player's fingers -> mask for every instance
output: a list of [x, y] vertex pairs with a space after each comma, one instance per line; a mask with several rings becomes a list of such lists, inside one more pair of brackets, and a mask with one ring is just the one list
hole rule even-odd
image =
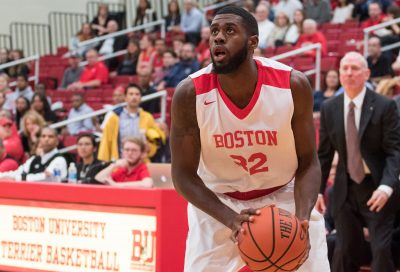
[[299, 223], [301, 223], [301, 228], [302, 226], [303, 230], [308, 232], [309, 225], [309, 221], [307, 220], [303, 220]]
[[254, 215], [258, 215], [262, 212], [258, 209], [254, 209], [251, 208], [247, 209], [242, 210], [240, 214], [245, 214]]

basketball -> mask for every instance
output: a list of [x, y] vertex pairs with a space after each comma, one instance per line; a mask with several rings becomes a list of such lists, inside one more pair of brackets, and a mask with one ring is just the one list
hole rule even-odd
[[274, 206], [268, 206], [261, 209], [261, 214], [254, 217], [254, 222], [246, 222], [242, 225], [246, 232], [238, 234], [238, 246], [241, 257], [249, 268], [256, 271], [270, 272], [268, 271], [281, 272], [296, 271], [304, 262], [307, 255], [308, 240], [307, 235], [303, 231], [299, 220], [289, 212]]

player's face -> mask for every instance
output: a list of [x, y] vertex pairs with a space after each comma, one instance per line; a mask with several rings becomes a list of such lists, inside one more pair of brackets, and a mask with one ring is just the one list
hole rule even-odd
[[210, 27], [211, 33], [210, 42], [210, 52], [215, 72], [221, 74], [230, 73], [238, 69], [238, 68], [246, 59], [249, 53], [248, 44], [248, 36], [242, 22], [241, 17], [231, 14], [222, 14], [215, 17]]

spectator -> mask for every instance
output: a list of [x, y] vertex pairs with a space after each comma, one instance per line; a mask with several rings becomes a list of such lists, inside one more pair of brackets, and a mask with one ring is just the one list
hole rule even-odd
[[[303, 23], [303, 34], [301, 34], [296, 44], [295, 48], [299, 48], [307, 46], [316, 43], [321, 43], [321, 55], [326, 57], [327, 53], [327, 42], [325, 37], [322, 32], [317, 31], [317, 24], [314, 20], [310, 19], [306, 19]], [[303, 53], [304, 56], [315, 57], [316, 53], [315, 49], [311, 50]]]
[[181, 18], [179, 6], [179, 5], [178, 1], [174, 0], [170, 0], [168, 4], [168, 14], [164, 18], [167, 31], [179, 31], [180, 29], [179, 24], [180, 26]]
[[106, 32], [106, 27], [111, 18], [109, 15], [109, 11], [108, 6], [107, 4], [99, 4], [97, 15], [92, 21], [90, 24], [95, 36], [100, 36], [105, 34]]
[[368, 67], [371, 73], [370, 75], [370, 79], [373, 83], [378, 84], [381, 79], [388, 78], [392, 77], [394, 75], [393, 71], [391, 67], [391, 62], [386, 55], [382, 54], [381, 47], [381, 43], [379, 37], [370, 37], [368, 41], [368, 58], [367, 56]]
[[206, 26], [201, 28], [201, 40], [199, 44], [198, 44], [196, 48], [197, 58], [200, 63], [204, 61], [206, 59], [210, 59], [210, 51], [209, 40], [211, 35], [210, 28], [211, 27]]
[[73, 52], [72, 55], [79, 55], [79, 57], [84, 57], [87, 51], [92, 48], [96, 46], [97, 43], [94, 43], [83, 46], [80, 47], [78, 43], [83, 42], [94, 38], [95, 36], [89, 23], [83, 23], [80, 30], [79, 31], [76, 35], [71, 38], [69, 45], [69, 50]]
[[[152, 74], [150, 69], [142, 69], [138, 74], [138, 85], [141, 87], [142, 91], [141, 95], [144, 96], [156, 93], [158, 91], [153, 87], [153, 83], [151, 82]], [[143, 102], [140, 105], [143, 110], [152, 114], [161, 112], [160, 111], [160, 100], [158, 98]]]
[[176, 54], [173, 50], [167, 50], [163, 55], [163, 64], [164, 62], [163, 75], [161, 80], [157, 85], [157, 90], [162, 90], [169, 87], [176, 87], [177, 81], [175, 77], [177, 74], [179, 68], [178, 65], [179, 60]]
[[[102, 41], [98, 47], [98, 51], [100, 55], [105, 55], [122, 50], [126, 48], [128, 43], [128, 40], [126, 35], [121, 35], [116, 37], [108, 38], [106, 40]], [[106, 32], [107, 34], [111, 34], [116, 32], [120, 29], [119, 28], [117, 21], [113, 20], [110, 20], [107, 24]]]
[[184, 45], [184, 39], [181, 37], [175, 37], [172, 42], [172, 47], [178, 58], [180, 58], [183, 45]]
[[278, 14], [282, 12], [286, 14], [290, 21], [291, 22], [293, 22], [294, 12], [299, 9], [302, 9], [303, 7], [302, 3], [298, 0], [279, 0], [279, 2], [275, 5], [272, 8], [274, 12], [274, 14]]
[[303, 32], [303, 23], [305, 19], [305, 15], [303, 10], [299, 9], [294, 12], [294, 18], [293, 22], [289, 28], [287, 34], [286, 32], [285, 41], [286, 45], [295, 45], [299, 37]]
[[319, 24], [327, 23], [330, 22], [331, 18], [331, 12], [330, 3], [326, 0], [305, 0], [304, 5], [304, 9], [306, 16], [307, 19], [312, 19], [318, 23]]
[[26, 98], [22, 96], [21, 96], [19, 97], [18, 97], [15, 103], [16, 114], [15, 115], [15, 122], [18, 130], [22, 129], [21, 128], [21, 123], [24, 116], [30, 109], [30, 101]]
[[325, 89], [323, 90], [316, 91], [314, 94], [314, 101], [313, 110], [314, 112], [318, 112], [320, 111], [320, 107], [325, 100], [329, 98], [334, 96], [338, 89], [340, 88], [339, 73], [337, 70], [332, 69], [327, 72], [325, 78], [324, 83], [325, 81]]
[[180, 27], [181, 31], [185, 33], [186, 41], [191, 43], [196, 46], [200, 40], [200, 36], [201, 28], [203, 24], [203, 15], [196, 6], [193, 0], [184, 0], [184, 11], [181, 17]]
[[0, 173], [11, 171], [13, 171], [17, 169], [19, 165], [17, 161], [13, 158], [9, 156], [8, 155], [3, 143], [3, 140], [0, 139]]
[[83, 70], [83, 67], [80, 67], [81, 56], [77, 53], [73, 53], [71, 54], [70, 54], [68, 62], [69, 66], [64, 72], [61, 84], [60, 83], [59, 89], [67, 89], [69, 85], [70, 85], [79, 80]]
[[166, 49], [166, 47], [165, 40], [161, 38], [156, 38], [154, 44], [154, 48], [156, 53], [154, 57], [153, 64], [153, 70], [156, 71], [162, 69], [163, 65], [163, 54]]
[[0, 93], [5, 94], [3, 95], [7, 95], [11, 93], [12, 93], [12, 91], [9, 87], [9, 78], [7, 74], [3, 73], [1, 74], [0, 75]]
[[360, 22], [362, 22], [369, 18], [368, 11], [368, 6], [370, 2], [369, 0], [359, 0], [354, 2], [354, 6], [353, 13], [352, 17], [356, 20]]
[[7, 104], [6, 108], [11, 110], [14, 114], [15, 112], [15, 102], [18, 97], [22, 96], [26, 98], [30, 101], [32, 100], [34, 93], [31, 87], [28, 82], [28, 78], [26, 75], [22, 74], [17, 76], [16, 83], [16, 88], [14, 92], [7, 95]]
[[116, 72], [114, 72], [110, 73], [110, 76], [121, 75], [136, 75], [137, 72], [136, 69], [138, 62], [140, 51], [139, 43], [135, 39], [131, 38], [128, 43], [127, 50], [127, 52], [122, 61], [117, 68]]
[[140, 187], [149, 188], [154, 185], [147, 167], [143, 160], [146, 158], [146, 144], [141, 138], [129, 137], [125, 137], [122, 141], [122, 158], [101, 171], [95, 177], [96, 180], [105, 184], [121, 187]]
[[59, 120], [58, 119], [56, 115], [51, 109], [47, 99], [44, 95], [37, 93], [35, 93], [32, 99], [31, 104], [31, 110], [35, 111], [43, 117], [47, 124], [55, 123]]
[[333, 16], [331, 23], [343, 23], [346, 21], [351, 19], [352, 17], [354, 6], [354, 4], [349, 0], [338, 0], [338, 6], [334, 9]]
[[34, 92], [38, 94], [40, 94], [46, 97], [47, 101], [48, 101], [49, 105], [52, 105], [52, 100], [50, 96], [47, 96], [46, 87], [44, 83], [39, 83], [35, 84], [35, 87]]
[[91, 167], [99, 163], [95, 155], [96, 151], [96, 140], [93, 134], [87, 133], [83, 133], [78, 136], [77, 141], [77, 152], [79, 159], [80, 163], [77, 164], [77, 180], [82, 181], [88, 178], [87, 174]]
[[[31, 157], [22, 165], [16, 170], [3, 173], [0, 173], [0, 179], [10, 179], [18, 181], [52, 181], [59, 182], [66, 179], [67, 175], [67, 163], [64, 157], [59, 152], [57, 148], [58, 144], [58, 136], [56, 130], [48, 127], [42, 129], [40, 137], [39, 144], [41, 151], [40, 155], [35, 155]], [[57, 180], [56, 179], [53, 174], [55, 169], [59, 170], [61, 174], [61, 180]]]
[[[380, 37], [382, 46], [383, 46], [397, 42], [400, 40], [400, 25], [398, 22], [397, 24], [393, 24], [383, 29], [383, 33], [379, 33], [382, 29], [375, 31], [375, 35], [377, 35]], [[400, 17], [400, 7], [396, 6], [391, 6], [389, 7], [388, 7], [386, 16], [384, 17], [383, 22], [391, 21]]]
[[28, 154], [29, 156], [37, 154], [37, 147], [38, 147], [41, 130], [45, 127], [46, 123], [43, 117], [34, 111], [30, 110], [24, 116], [21, 121], [21, 132], [20, 136], [24, 152]]
[[268, 45], [268, 38], [271, 33], [274, 26], [274, 24], [268, 19], [269, 13], [269, 9], [267, 5], [265, 4], [259, 4], [256, 8], [255, 17], [257, 21], [258, 25], [259, 33], [259, 42], [258, 47], [262, 48], [260, 49], [265, 49]]
[[6, 100], [6, 95], [4, 93], [0, 92], [0, 110], [4, 110], [2, 109], [8, 110], [5, 108]]
[[125, 98], [124, 87], [120, 86], [118, 86], [118, 87], [114, 89], [112, 98], [113, 104], [114, 105], [116, 105], [125, 102]]
[[79, 81], [73, 83], [68, 86], [67, 90], [77, 90], [94, 88], [99, 87], [103, 84], [106, 84], [108, 81], [108, 70], [104, 63], [98, 60], [98, 52], [94, 49], [89, 49], [86, 54], [86, 58], [88, 63], [85, 67], [81, 74]]
[[[71, 97], [72, 107], [68, 115], [68, 119], [72, 119], [77, 117], [80, 116], [88, 114], [93, 112], [93, 109], [90, 107], [85, 103], [83, 95], [79, 93], [76, 93]], [[95, 130], [95, 126], [94, 126], [92, 118], [87, 118], [87, 119], [67, 124], [67, 128], [70, 135], [76, 135], [83, 132], [91, 132]]]
[[282, 12], [279, 12], [275, 17], [275, 23], [270, 35], [269, 35], [267, 43], [268, 43], [268, 47], [272, 47], [272, 48], [281, 46], [287, 43], [285, 40], [285, 38], [290, 26], [289, 18], [287, 17], [286, 13]]
[[145, 136], [148, 140], [148, 157], [150, 158], [155, 155], [156, 152], [160, 143], [165, 141], [165, 136], [155, 122], [151, 114], [139, 108], [142, 90], [138, 85], [130, 84], [125, 88], [125, 100], [127, 103], [126, 107], [117, 108], [109, 116], [104, 125], [103, 134], [99, 148], [98, 159], [106, 161], [119, 159], [122, 152], [121, 140], [127, 136], [141, 137]]
[[[15, 65], [11, 67], [8, 68], [8, 73], [9, 77], [14, 78], [18, 76], [19, 75], [25, 75], [26, 77], [28, 76], [30, 71], [29, 67], [24, 63], [20, 63], [22, 64]], [[10, 52], [10, 61], [14, 61], [19, 60], [24, 58], [24, 55], [22, 50], [15, 49]]]
[[190, 43], [185, 43], [182, 48], [181, 53], [180, 62], [178, 62], [178, 66], [177, 70], [178, 74], [175, 77], [180, 78], [179, 81], [183, 80], [185, 78], [190, 74], [194, 73], [195, 72], [200, 69], [199, 63], [196, 57], [196, 54], [194, 45]]
[[140, 71], [140, 69], [142, 69], [147, 68], [152, 70], [153, 68], [154, 59], [157, 53], [154, 47], [154, 38], [146, 34], [140, 39], [139, 45], [141, 51], [139, 55], [139, 60], [137, 65], [136, 72]]
[[23, 160], [24, 154], [23, 148], [18, 133], [14, 124], [10, 118], [6, 117], [2, 117], [1, 119], [0, 117], [0, 139], [2, 139], [6, 150], [7, 154], [16, 160], [20, 162]]
[[[151, 7], [150, 1], [146, 0], [139, 0], [138, 7], [137, 5], [136, 12], [136, 17], [134, 22], [134, 26], [137, 26], [152, 22], [157, 20], [157, 16], [155, 12]], [[153, 27], [149, 27], [144, 30], [144, 32], [151, 32], [155, 30], [155, 28]]]
[[361, 27], [363, 28], [366, 28], [372, 26], [382, 23], [385, 17], [385, 16], [382, 12], [380, 5], [376, 2], [373, 2], [369, 4], [368, 9], [369, 19], [366, 20], [361, 23]]
[[253, 15], [254, 15], [255, 11], [255, 1], [251, 0], [244, 0], [243, 3], [243, 9], [247, 10], [247, 11]]

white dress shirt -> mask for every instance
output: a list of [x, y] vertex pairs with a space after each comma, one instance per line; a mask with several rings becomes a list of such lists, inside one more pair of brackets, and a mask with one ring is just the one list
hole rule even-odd
[[[362, 107], [366, 92], [366, 87], [363, 88], [363, 89], [355, 98], [351, 99], [351, 98], [347, 96], [346, 92], [344, 92], [344, 126], [346, 134], [347, 132], [347, 117], [349, 110], [349, 105], [352, 101], [355, 105], [354, 110], [355, 118], [355, 122], [357, 130], [359, 130], [360, 125], [361, 113]], [[390, 186], [384, 185], [380, 185], [377, 189], [384, 192], [390, 197], [393, 192], [393, 190]], [[363, 159], [364, 170], [366, 174], [370, 174], [370, 170]]]
[[[16, 170], [7, 172], [0, 173], [0, 178], [4, 177], [8, 177], [13, 178], [18, 181], [22, 181], [22, 172], [29, 173], [30, 166], [33, 160], [37, 156], [32, 156], [22, 165]], [[67, 164], [65, 158], [60, 156], [51, 161], [46, 170], [53, 174], [54, 169], [59, 169], [61, 173], [61, 179], [66, 179], [67, 175]], [[27, 174], [26, 181], [55, 181], [55, 179], [51, 177], [47, 177], [43, 171], [42, 173], [32, 174]], [[56, 148], [51, 151], [41, 156], [41, 163], [44, 164], [55, 155], [58, 153], [58, 149]]]

